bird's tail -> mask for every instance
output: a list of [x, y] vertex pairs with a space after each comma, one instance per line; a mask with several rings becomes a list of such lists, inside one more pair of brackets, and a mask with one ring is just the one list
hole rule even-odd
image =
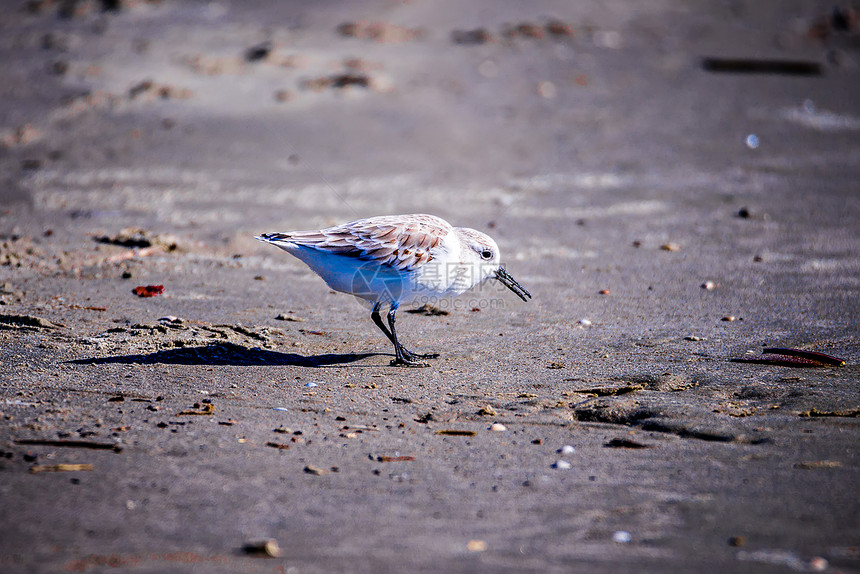
[[258, 236], [254, 238], [262, 242], [276, 243], [279, 242], [286, 242], [291, 240], [292, 236], [288, 234], [275, 232], [277, 233], [264, 233]]
[[299, 248], [296, 244], [292, 242], [293, 236], [287, 233], [264, 233], [254, 238], [262, 242], [269, 243], [289, 252], [292, 252]]

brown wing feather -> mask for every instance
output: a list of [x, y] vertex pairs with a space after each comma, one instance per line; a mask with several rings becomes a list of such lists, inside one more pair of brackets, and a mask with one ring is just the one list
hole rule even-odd
[[271, 234], [265, 236], [280, 241], [286, 241], [314, 249], [352, 256], [390, 266], [402, 271], [411, 271], [432, 260], [431, 250], [440, 244], [443, 239], [452, 229], [448, 223], [437, 217], [429, 215], [409, 215], [405, 216], [386, 216], [364, 219], [317, 231], [305, 231]]

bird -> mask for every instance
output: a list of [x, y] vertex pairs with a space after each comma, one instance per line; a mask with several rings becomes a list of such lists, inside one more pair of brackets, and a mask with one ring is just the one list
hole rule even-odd
[[[371, 319], [394, 346], [395, 357], [391, 362], [391, 366], [422, 367], [430, 366], [423, 360], [438, 358], [437, 353], [421, 354], [411, 352], [400, 343], [395, 326], [396, 313], [400, 306], [421, 302], [428, 304], [443, 298], [457, 296], [491, 278], [499, 281], [524, 301], [528, 301], [532, 295], [502, 267], [499, 246], [490, 236], [471, 228], [455, 227], [440, 217], [424, 214], [408, 214], [371, 217], [319, 230], [264, 233], [254, 238], [280, 248], [301, 260], [333, 290], [353, 295], [372, 304]], [[383, 323], [380, 311], [387, 307], [387, 325]]]

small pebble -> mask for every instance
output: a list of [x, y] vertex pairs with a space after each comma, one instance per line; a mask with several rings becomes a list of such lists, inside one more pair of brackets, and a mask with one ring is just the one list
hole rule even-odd
[[706, 341], [707, 339], [703, 337], [692, 335], [684, 337], [684, 340], [689, 341], [697, 342], [702, 341]]
[[755, 149], [759, 147], [760, 143], [758, 136], [754, 134], [749, 134], [745, 139], [745, 143], [749, 149]]
[[486, 551], [488, 546], [486, 542], [482, 540], [470, 540], [467, 544], [467, 549], [472, 552], [482, 552]]
[[309, 382], [304, 385], [304, 386], [310, 388], [317, 387], [318, 385], [317, 383], [313, 382]]
[[571, 445], [564, 445], [564, 446], [560, 448], [557, 452], [563, 454], [571, 454], [575, 452], [575, 447]]
[[553, 462], [552, 468], [559, 470], [568, 470], [572, 468], [572, 465], [568, 462], [563, 460], [559, 460], [554, 463]]
[[717, 285], [712, 281], [707, 281], [701, 284], [701, 288], [707, 290], [712, 290], [716, 289]]
[[666, 251], [673, 252], [680, 251], [681, 247], [679, 243], [670, 242], [660, 246], [660, 249]]
[[277, 320], [292, 322], [302, 322], [305, 321], [301, 318], [291, 314], [280, 313], [274, 318]]
[[626, 531], [620, 530], [615, 532], [614, 532], [612, 536], [612, 540], [617, 543], [629, 543], [632, 539], [632, 535]]
[[497, 414], [494, 408], [490, 405], [486, 405], [479, 409], [476, 414], [480, 416], [496, 416]]
[[734, 316], [730, 316], [725, 316], [721, 318], [721, 321], [729, 322], [733, 322], [737, 320], [738, 319]]
[[590, 320], [586, 319], [582, 319], [578, 321], [578, 325], [582, 327], [589, 327], [593, 324]]
[[541, 96], [546, 99], [551, 99], [555, 98], [557, 93], [557, 89], [554, 83], [550, 81], [541, 81], [538, 86], [538, 91]]
[[809, 566], [810, 570], [819, 572], [827, 570], [829, 566], [828, 560], [822, 557], [814, 557], [809, 561]]
[[245, 59], [249, 62], [255, 62], [264, 60], [271, 54], [273, 45], [268, 40], [250, 48], [245, 52]]
[[500, 423], [493, 423], [489, 428], [490, 431], [500, 432], [507, 431], [507, 427], [504, 425]]
[[269, 539], [270, 540], [255, 541], [249, 542], [244, 545], [244, 551], [248, 554], [252, 554], [274, 558], [280, 557], [282, 553], [277, 542], [275, 540]]
[[600, 290], [599, 293], [601, 295], [610, 295], [611, 293], [609, 289], [602, 289], [604, 290]]

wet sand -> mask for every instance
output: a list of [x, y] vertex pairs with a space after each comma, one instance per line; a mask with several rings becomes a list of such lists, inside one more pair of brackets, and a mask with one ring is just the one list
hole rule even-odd
[[[0, 563], [3, 572], [471, 572], [860, 571], [857, 439], [860, 293], [860, 43], [856, 21], [826, 3], [641, 3], [337, 2], [320, 3], [44, 2], [5, 2], [0, 34]], [[442, 355], [427, 369], [391, 368], [392, 348], [352, 297], [332, 292], [297, 259], [252, 239], [258, 233], [322, 227], [374, 215], [424, 212], [493, 235], [509, 270], [535, 297], [527, 304], [495, 282], [436, 306], [445, 313], [398, 313], [398, 332], [407, 348]], [[745, 362], [770, 347], [839, 356], [845, 366]], [[250, 551], [247, 544], [276, 540], [280, 556]]]

